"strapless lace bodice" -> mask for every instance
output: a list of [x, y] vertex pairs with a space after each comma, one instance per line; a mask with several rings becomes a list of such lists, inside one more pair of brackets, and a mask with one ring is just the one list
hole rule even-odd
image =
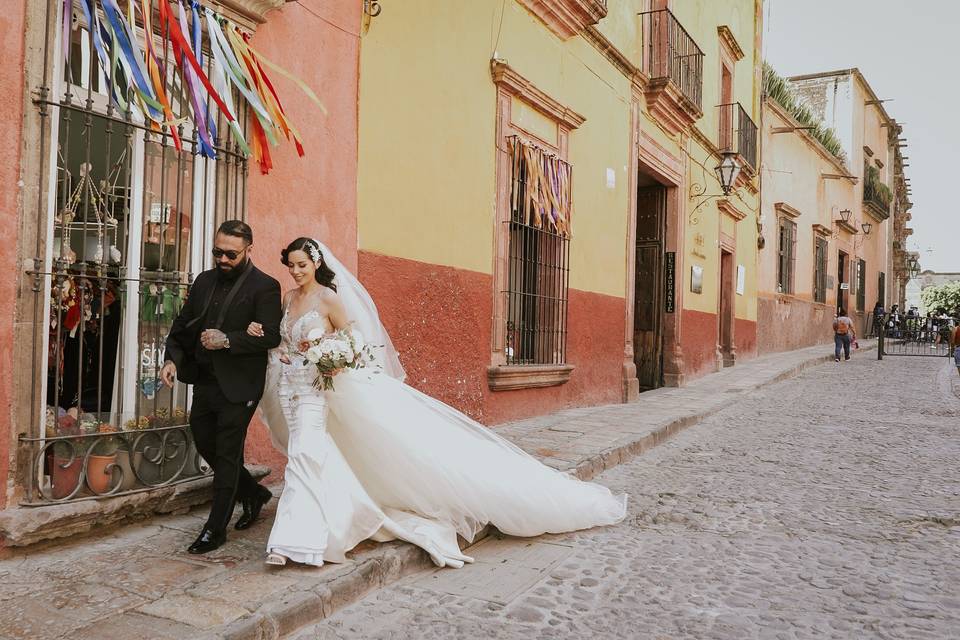
[[311, 331], [318, 329], [328, 332], [332, 331], [332, 326], [327, 316], [321, 314], [314, 308], [302, 314], [299, 318], [294, 319], [289, 312], [284, 313], [280, 326], [280, 331], [282, 340], [281, 347], [286, 351], [295, 351], [299, 343], [307, 339]]
[[[312, 331], [319, 329], [326, 333], [332, 331], [332, 326], [327, 316], [312, 308], [297, 318], [293, 318], [289, 312], [285, 312], [280, 324], [281, 344], [271, 353], [270, 364], [279, 368], [279, 377], [281, 381], [281, 397], [286, 409], [290, 409], [289, 402], [295, 394], [314, 393], [319, 395], [323, 394], [312, 386], [317, 374], [316, 368], [310, 363], [304, 364], [304, 358], [298, 351], [298, 345], [307, 339]], [[284, 353], [289, 357], [290, 364], [283, 364], [279, 359]]]

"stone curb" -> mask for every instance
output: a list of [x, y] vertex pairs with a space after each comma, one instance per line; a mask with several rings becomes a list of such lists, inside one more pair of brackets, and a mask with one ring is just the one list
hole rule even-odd
[[[279, 640], [304, 627], [319, 622], [377, 589], [387, 586], [411, 574], [434, 566], [425, 553], [411, 545], [400, 543], [387, 543], [371, 555], [312, 589], [285, 593], [279, 600], [262, 605], [258, 610], [233, 622], [225, 628], [199, 636], [199, 640]], [[663, 443], [686, 428], [694, 425], [735, 403], [740, 395], [795, 377], [805, 370], [832, 361], [833, 355], [812, 357], [763, 381], [742, 387], [741, 392], [707, 410], [686, 414], [662, 424], [652, 432], [632, 442], [604, 450], [582, 461], [569, 471], [581, 479], [588, 479], [629, 460]], [[874, 344], [868, 343], [859, 350], [857, 357], [876, 349]], [[473, 542], [478, 542], [490, 534], [486, 527]]]

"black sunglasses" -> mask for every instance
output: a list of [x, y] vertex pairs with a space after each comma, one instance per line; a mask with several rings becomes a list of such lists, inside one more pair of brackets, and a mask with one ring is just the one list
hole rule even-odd
[[232, 250], [223, 250], [216, 247], [212, 249], [212, 253], [213, 257], [218, 259], [224, 256], [232, 261], [237, 259], [242, 252], [246, 251], [246, 248], [240, 252]]

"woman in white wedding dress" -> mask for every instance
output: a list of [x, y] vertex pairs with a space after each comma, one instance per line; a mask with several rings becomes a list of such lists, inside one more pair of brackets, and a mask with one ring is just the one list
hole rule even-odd
[[[288, 560], [314, 565], [344, 561], [344, 554], [366, 538], [382, 541], [402, 539], [424, 548], [437, 565], [457, 567], [473, 560], [460, 552], [457, 533], [469, 542], [488, 523], [508, 535], [527, 536], [563, 532], [616, 523], [626, 515], [626, 495], [614, 496], [608, 489], [552, 469], [467, 416], [403, 383], [404, 371], [368, 294], [352, 274], [319, 241], [298, 237], [281, 255], [298, 287], [285, 296], [281, 346], [272, 353], [261, 410], [276, 446], [288, 455], [285, 482], [267, 548], [269, 564], [282, 565]], [[326, 332], [350, 326], [358, 330], [375, 349], [376, 363], [363, 369], [346, 369], [334, 377], [335, 390], [319, 391], [313, 385], [317, 370], [295, 351], [316, 328]], [[254, 335], [261, 329], [255, 322], [248, 330]]]

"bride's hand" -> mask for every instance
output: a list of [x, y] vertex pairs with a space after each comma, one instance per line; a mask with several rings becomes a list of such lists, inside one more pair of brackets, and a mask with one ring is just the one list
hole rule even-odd
[[263, 327], [261, 323], [255, 322], [251, 322], [248, 327], [246, 331], [247, 334], [253, 337], [264, 337]]

